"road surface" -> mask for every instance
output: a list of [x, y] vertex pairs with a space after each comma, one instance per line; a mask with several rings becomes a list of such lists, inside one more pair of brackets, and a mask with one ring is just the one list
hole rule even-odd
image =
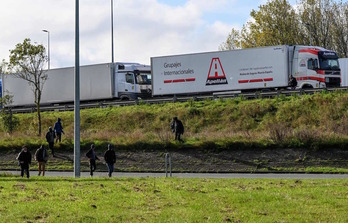
[[[172, 177], [183, 178], [232, 178], [261, 179], [348, 179], [348, 174], [302, 174], [296, 173], [292, 174], [272, 173], [172, 173]], [[148, 173], [126, 172], [115, 172], [112, 177], [131, 177], [135, 178], [142, 177], [166, 177], [165, 173]], [[46, 177], [74, 177], [74, 172], [66, 172], [46, 171]], [[0, 174], [20, 175], [20, 171], [0, 171]], [[107, 172], [94, 172], [94, 177], [107, 177]], [[38, 176], [38, 171], [30, 171], [30, 176]], [[88, 172], [81, 172], [81, 177], [90, 177]], [[168, 172], [168, 177], [170, 176]]]

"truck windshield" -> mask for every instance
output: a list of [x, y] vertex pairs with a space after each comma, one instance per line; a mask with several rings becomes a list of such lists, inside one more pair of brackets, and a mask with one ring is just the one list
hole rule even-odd
[[137, 84], [142, 85], [151, 85], [151, 74], [149, 73], [138, 73], [137, 72], [136, 77]]
[[333, 59], [319, 58], [320, 68], [320, 69], [325, 70], [339, 70], [339, 64], [338, 59]]

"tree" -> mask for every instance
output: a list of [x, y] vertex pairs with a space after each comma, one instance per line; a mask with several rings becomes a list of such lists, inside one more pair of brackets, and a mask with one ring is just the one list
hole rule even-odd
[[240, 49], [240, 32], [237, 30], [233, 28], [232, 29], [227, 38], [226, 42], [222, 42], [224, 43], [220, 44], [219, 49], [221, 51], [225, 50], [229, 50]]
[[42, 44], [32, 44], [30, 39], [26, 38], [22, 43], [17, 44], [13, 50], [10, 50], [10, 55], [8, 67], [15, 77], [22, 79], [28, 82], [34, 94], [35, 101], [34, 102], [36, 106], [37, 111], [38, 125], [38, 134], [41, 135], [41, 124], [40, 103], [41, 99], [42, 91], [44, 84], [47, 79], [47, 73], [42, 69], [47, 61], [47, 58], [45, 48]]
[[333, 48], [333, 44], [332, 37], [333, 35], [331, 27], [334, 21], [333, 0], [300, 0], [300, 7], [299, 14], [303, 27], [306, 31], [307, 37], [310, 41], [311, 45], [323, 47], [329, 49]]
[[348, 56], [348, 2], [344, 3], [340, 2], [339, 3], [335, 3], [333, 7], [333, 11], [335, 12], [333, 15], [333, 24], [332, 28], [333, 38], [333, 42], [334, 48], [332, 49], [337, 52], [340, 57], [344, 57], [347, 58]]
[[299, 18], [296, 13], [295, 9], [289, 4], [287, 0], [270, 0], [264, 5], [259, 6], [259, 11], [253, 10], [250, 14], [253, 20], [248, 22], [247, 24], [243, 26], [241, 37], [242, 39], [242, 47], [244, 48], [264, 46], [268, 46], [288, 44], [288, 45], [295, 44], [303, 44], [304, 36], [300, 26]]
[[14, 130], [18, 127], [19, 123], [19, 119], [15, 116], [13, 114], [11, 108], [7, 108], [6, 105], [10, 105], [11, 104], [13, 100], [13, 96], [8, 94], [6, 94], [6, 95], [0, 98], [0, 103], [2, 106], [2, 110], [1, 108], [0, 114], [3, 125], [4, 130], [10, 134], [12, 134]]

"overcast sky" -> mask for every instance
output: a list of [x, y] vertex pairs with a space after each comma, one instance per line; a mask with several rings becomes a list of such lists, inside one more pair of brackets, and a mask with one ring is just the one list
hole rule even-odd
[[[114, 25], [115, 61], [134, 62], [150, 64], [150, 57], [155, 56], [214, 51], [218, 50], [218, 46], [225, 40], [232, 28], [240, 29], [250, 18], [250, 11], [258, 8], [259, 4], [264, 4], [267, 0], [114, 0]], [[74, 54], [75, 28], [75, 0], [0, 0], [0, 59], [8, 60], [9, 50], [14, 48], [16, 44], [28, 38], [47, 47], [47, 34], [42, 31], [43, 29], [50, 30], [51, 68], [73, 66], [75, 58]], [[81, 65], [111, 62], [111, 35], [110, 0], [80, 0], [80, 61]], [[290, 4], [295, 4], [296, 0], [291, 0]]]

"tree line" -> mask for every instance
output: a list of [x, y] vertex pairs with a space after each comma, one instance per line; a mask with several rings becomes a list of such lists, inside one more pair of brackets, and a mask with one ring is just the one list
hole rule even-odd
[[242, 30], [232, 29], [228, 36], [226, 41], [219, 46], [219, 50], [231, 50], [235, 49], [256, 47], [280, 45], [307, 45], [320, 46], [337, 52], [340, 57], [348, 57], [348, 3], [341, 0], [299, 0], [295, 6], [291, 6], [287, 0], [270, 0], [265, 4], [259, 6], [258, 10], [252, 10], [250, 14], [252, 19], [242, 26]]

